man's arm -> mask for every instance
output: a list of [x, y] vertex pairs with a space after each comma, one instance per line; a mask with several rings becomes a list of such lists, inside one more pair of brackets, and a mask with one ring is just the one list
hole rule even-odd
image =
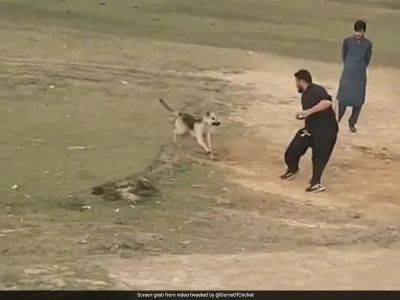
[[332, 104], [331, 100], [321, 100], [320, 102], [311, 108], [307, 110], [303, 111], [303, 112], [306, 116], [304, 117], [307, 117], [313, 114], [327, 109], [332, 106]]
[[346, 38], [343, 42], [342, 51], [342, 60], [344, 64], [346, 57], [348, 49], [347, 43], [347, 39]]
[[369, 64], [371, 59], [372, 53], [372, 44], [371, 42], [366, 52], [365, 57], [365, 62], [368, 67]]
[[332, 104], [331, 100], [321, 100], [319, 103], [309, 109], [302, 111], [296, 114], [296, 118], [300, 120], [304, 119], [311, 115], [324, 110], [328, 109]]

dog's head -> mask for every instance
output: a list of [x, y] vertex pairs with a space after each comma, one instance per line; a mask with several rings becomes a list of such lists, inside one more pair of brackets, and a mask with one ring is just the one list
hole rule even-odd
[[219, 119], [216, 115], [215, 113], [207, 111], [204, 115], [203, 118], [204, 122], [209, 125], [213, 126], [217, 126], [221, 125], [221, 123]]

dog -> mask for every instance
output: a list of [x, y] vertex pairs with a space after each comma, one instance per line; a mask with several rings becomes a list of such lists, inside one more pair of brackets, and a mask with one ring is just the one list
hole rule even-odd
[[213, 128], [217, 127], [221, 125], [221, 123], [216, 114], [208, 111], [204, 113], [203, 117], [196, 117], [184, 112], [179, 112], [170, 107], [163, 99], [159, 99], [161, 105], [174, 115], [175, 119], [175, 127], [173, 131], [173, 141], [175, 145], [177, 142], [177, 136], [180, 135], [182, 136], [188, 133], [195, 138], [198, 144], [206, 153], [210, 155], [210, 158], [213, 158], [212, 149], [211, 136], [213, 132]]

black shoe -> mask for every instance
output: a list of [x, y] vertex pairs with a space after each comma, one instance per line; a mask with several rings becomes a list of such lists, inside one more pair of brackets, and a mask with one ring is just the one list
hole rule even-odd
[[314, 184], [316, 185], [311, 185], [304, 191], [308, 192], [312, 192], [317, 193], [325, 191], [325, 188], [320, 184]]
[[349, 129], [351, 133], [356, 133], [357, 132], [357, 128], [354, 126], [350, 126]]
[[288, 171], [279, 177], [281, 177], [281, 179], [285, 180], [289, 180], [294, 178], [298, 172], [299, 171], [290, 172], [292, 171]]

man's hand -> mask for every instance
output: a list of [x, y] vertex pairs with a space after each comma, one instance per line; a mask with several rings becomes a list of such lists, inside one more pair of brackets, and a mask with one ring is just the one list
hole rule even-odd
[[302, 120], [303, 120], [309, 116], [309, 112], [306, 110], [307, 111], [303, 111], [296, 113], [295, 117], [297, 118], [295, 119]]
[[303, 120], [309, 116], [313, 114], [324, 110], [328, 108], [332, 105], [332, 102], [329, 100], [321, 100], [320, 102], [311, 108], [303, 111], [299, 112], [295, 115], [296, 119], [301, 120]]

